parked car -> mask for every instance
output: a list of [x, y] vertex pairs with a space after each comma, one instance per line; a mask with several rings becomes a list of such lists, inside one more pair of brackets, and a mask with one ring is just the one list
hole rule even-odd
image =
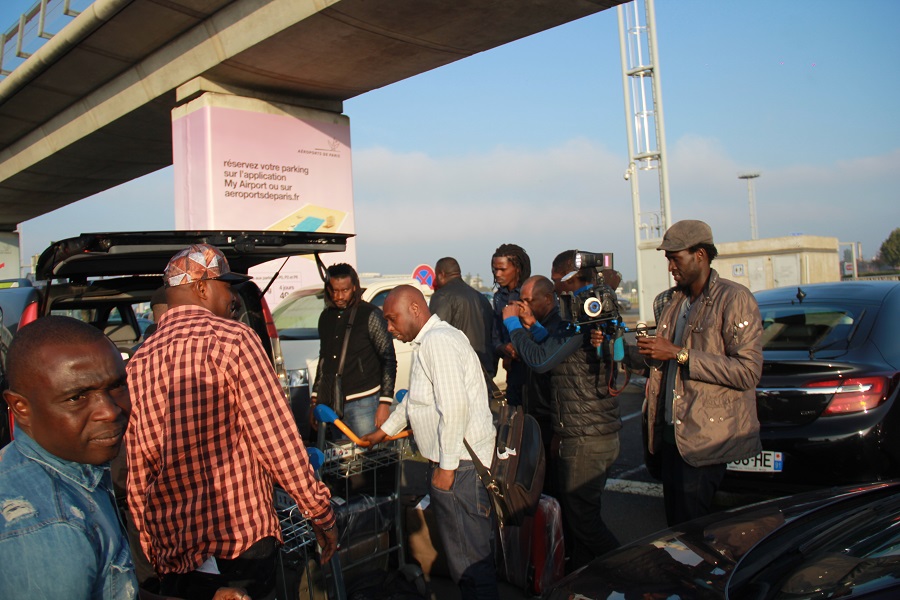
[[[162, 274], [169, 259], [177, 252], [193, 243], [209, 243], [221, 249], [234, 272], [247, 273], [249, 268], [267, 261], [292, 256], [344, 251], [349, 235], [300, 232], [179, 231], [169, 232], [94, 233], [81, 235], [54, 243], [42, 253], [36, 265], [36, 280], [43, 283], [28, 287], [0, 289], [0, 303], [3, 307], [5, 320], [20, 327], [45, 315], [68, 315], [85, 321], [103, 330], [128, 359], [135, 345], [141, 342], [145, 323], [137, 316], [149, 301], [152, 293], [162, 285]], [[283, 380], [284, 376], [277, 334], [273, 326], [270, 313], [260, 289], [266, 283], [251, 281], [231, 286], [240, 303], [238, 318], [255, 330]]]
[[547, 600], [649, 598], [679, 598], [697, 600], [766, 600], [851, 598], [872, 600], [900, 598], [900, 481], [818, 490], [714, 514], [667, 529], [607, 553], [560, 581], [543, 597]]
[[[304, 436], [308, 435], [307, 415], [319, 354], [318, 320], [325, 307], [324, 285], [307, 286], [291, 293], [273, 310], [273, 319], [280, 341], [289, 396], [294, 414]], [[380, 277], [376, 278], [361, 278], [362, 299], [382, 309], [387, 294], [399, 285], [411, 285], [420, 289], [429, 301], [432, 290], [410, 278]], [[396, 389], [408, 388], [412, 346], [393, 340], [398, 366]]]
[[[0, 394], [9, 387], [8, 379], [6, 373], [6, 357], [12, 338], [12, 334], [5, 325], [2, 308], [0, 308]], [[8, 416], [8, 405], [0, 397], [0, 449], [11, 441], [12, 427], [12, 423]]]
[[761, 425], [762, 455], [729, 465], [723, 488], [781, 493], [811, 487], [857, 483], [900, 477], [900, 326], [900, 281], [860, 281], [803, 285], [756, 292], [764, 328], [762, 339], [764, 358], [762, 377], [757, 388], [757, 411]]
[[22, 278], [0, 281], [0, 308], [3, 312], [4, 327], [8, 329], [10, 333], [15, 334], [21, 320], [29, 322], [37, 316], [37, 304], [39, 297], [39, 293], [30, 280]]
[[[34, 305], [31, 310], [36, 310], [37, 293], [28, 279], [12, 279], [0, 281], [0, 395], [8, 386], [8, 381], [6, 375], [6, 354], [13, 335], [17, 329], [21, 315], [26, 312]], [[5, 446], [11, 440], [12, 424], [8, 416], [8, 407], [5, 401], [0, 400], [0, 447]]]
[[632, 305], [631, 301], [624, 297], [617, 294], [617, 301], [619, 305], [622, 312], [628, 311], [632, 309]]

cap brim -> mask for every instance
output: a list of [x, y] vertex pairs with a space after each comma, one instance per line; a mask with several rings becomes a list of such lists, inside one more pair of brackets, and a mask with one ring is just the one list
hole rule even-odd
[[659, 246], [657, 248], [658, 251], [671, 251], [675, 252], [686, 249], [685, 247], [677, 247], [680, 245], [670, 242], [664, 242]]
[[231, 284], [243, 283], [252, 279], [252, 276], [231, 272], [230, 272], [216, 278], [217, 280], [224, 281]]

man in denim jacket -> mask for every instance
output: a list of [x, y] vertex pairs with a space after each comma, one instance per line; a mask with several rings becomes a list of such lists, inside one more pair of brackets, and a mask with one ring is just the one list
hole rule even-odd
[[[115, 347], [98, 328], [68, 317], [46, 316], [20, 329], [10, 347], [7, 360], [10, 388], [3, 394], [16, 420], [13, 442], [0, 451], [0, 566], [0, 599], [37, 598], [125, 600], [156, 597], [139, 591], [126, 535], [115, 506], [108, 462], [119, 452], [131, 408], [123, 360]], [[215, 597], [219, 600], [242, 598], [240, 590], [224, 589]]]

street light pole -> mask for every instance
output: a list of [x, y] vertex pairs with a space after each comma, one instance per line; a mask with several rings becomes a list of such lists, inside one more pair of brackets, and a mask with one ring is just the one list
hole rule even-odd
[[747, 173], [739, 174], [737, 178], [747, 180], [748, 186], [748, 194], [749, 210], [751, 230], [751, 240], [758, 240], [758, 234], [756, 208], [753, 180], [759, 177], [761, 173], [755, 172]]

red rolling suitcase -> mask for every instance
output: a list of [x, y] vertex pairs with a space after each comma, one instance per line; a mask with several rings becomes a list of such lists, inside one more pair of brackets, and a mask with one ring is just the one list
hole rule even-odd
[[540, 595], [564, 575], [564, 546], [561, 511], [559, 503], [555, 498], [542, 494], [535, 516], [525, 518], [521, 526], [506, 526], [501, 528], [497, 559], [498, 573], [501, 578], [533, 595]]
[[542, 495], [536, 512], [533, 518], [533, 529], [531, 553], [531, 565], [529, 581], [530, 592], [536, 595], [540, 595], [547, 591], [551, 585], [563, 577], [565, 570], [565, 554], [561, 510], [559, 502], [554, 498], [546, 495]]

